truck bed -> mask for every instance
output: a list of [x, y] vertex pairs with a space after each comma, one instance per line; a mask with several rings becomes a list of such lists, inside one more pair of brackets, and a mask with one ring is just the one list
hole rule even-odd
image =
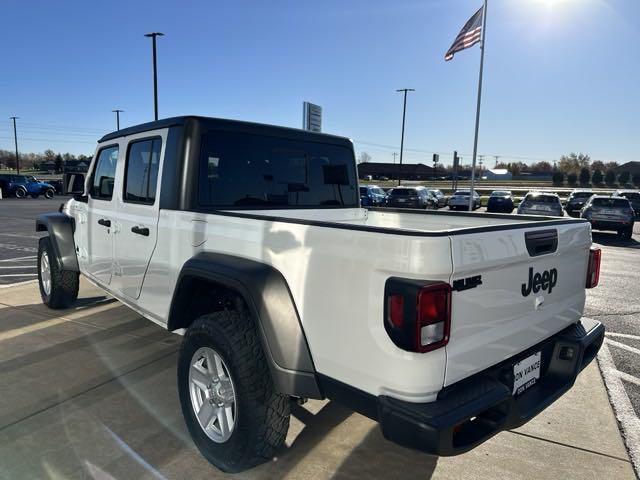
[[300, 221], [314, 225], [339, 228], [347, 225], [359, 229], [377, 231], [384, 233], [400, 233], [419, 236], [425, 235], [433, 236], [474, 233], [482, 231], [494, 231], [506, 229], [534, 227], [549, 225], [571, 223], [584, 223], [586, 221], [569, 217], [554, 217], [468, 212], [379, 208], [341, 209], [305, 210], [307, 209], [233, 211], [232, 215], [266, 218], [284, 221]]

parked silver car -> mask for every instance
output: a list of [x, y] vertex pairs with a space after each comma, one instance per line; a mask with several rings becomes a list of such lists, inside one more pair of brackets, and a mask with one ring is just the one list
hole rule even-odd
[[[455, 191], [453, 195], [449, 198], [448, 203], [449, 209], [463, 209], [467, 211], [469, 204], [470, 189], [460, 190]], [[473, 210], [480, 208], [481, 204], [481, 199], [477, 192], [474, 189], [474, 193]]]
[[623, 190], [618, 190], [611, 196], [618, 197], [623, 197], [628, 199], [636, 215], [636, 217], [640, 216], [640, 190], [631, 190], [625, 189]]
[[563, 216], [563, 208], [560, 200], [557, 194], [538, 192], [528, 192], [518, 207], [517, 212], [519, 214], [534, 215]]
[[430, 188], [428, 189], [430, 193], [437, 201], [437, 207], [440, 208], [446, 206], [447, 202], [447, 198], [446, 197], [441, 190], [437, 189], [432, 189]]
[[627, 198], [622, 197], [592, 196], [582, 211], [581, 217], [590, 221], [592, 229], [616, 231], [621, 237], [631, 239], [633, 232], [635, 213], [630, 202]]

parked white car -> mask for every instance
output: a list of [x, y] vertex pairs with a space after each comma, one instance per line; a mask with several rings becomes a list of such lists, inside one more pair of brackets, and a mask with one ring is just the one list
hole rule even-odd
[[[466, 190], [459, 190], [455, 191], [453, 195], [449, 198], [448, 203], [449, 209], [454, 210], [462, 209], [468, 211], [469, 205], [470, 190], [468, 189]], [[480, 208], [481, 204], [481, 199], [477, 192], [474, 190], [473, 210]]]
[[496, 215], [360, 208], [353, 146], [349, 139], [287, 128], [200, 117], [176, 117], [127, 128], [104, 136], [99, 143], [87, 177], [86, 192], [65, 204], [61, 212], [39, 216], [36, 230], [49, 232], [40, 240], [38, 256], [39, 287], [43, 302], [52, 308], [69, 307], [77, 298], [80, 274], [143, 316], [169, 330], [184, 334], [178, 361], [178, 390], [184, 418], [195, 444], [209, 461], [224, 471], [237, 472], [271, 459], [286, 439], [291, 400], [330, 398], [378, 421], [386, 439], [436, 455], [454, 455], [468, 451], [502, 430], [519, 427], [571, 388], [578, 374], [595, 356], [603, 340], [604, 328], [598, 321], [582, 318], [586, 289], [597, 285], [600, 251], [592, 248], [589, 222], [577, 219], [525, 219]]

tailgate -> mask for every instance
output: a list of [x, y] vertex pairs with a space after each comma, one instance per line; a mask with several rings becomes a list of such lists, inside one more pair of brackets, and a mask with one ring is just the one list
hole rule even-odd
[[[585, 299], [585, 284], [591, 236], [589, 224], [577, 221], [553, 226], [535, 225], [531, 228], [511, 229], [451, 236], [454, 290], [452, 300], [451, 334], [447, 348], [446, 386], [506, 359], [558, 332], [579, 319], [582, 315]], [[467, 285], [474, 288], [461, 289], [460, 283], [480, 275], [482, 284], [475, 286], [477, 281], [467, 281]]]

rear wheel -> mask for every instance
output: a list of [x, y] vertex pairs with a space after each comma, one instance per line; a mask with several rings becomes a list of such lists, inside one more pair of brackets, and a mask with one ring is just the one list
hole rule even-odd
[[44, 237], [39, 240], [38, 259], [37, 263], [38, 271], [39, 288], [42, 300], [49, 308], [56, 309], [66, 308], [72, 305], [77, 298], [79, 286], [79, 273], [60, 269], [51, 244], [49, 237]]
[[205, 315], [197, 319], [189, 328], [183, 340], [178, 362], [178, 389], [184, 418], [194, 442], [205, 458], [221, 470], [234, 473], [242, 471], [272, 459], [276, 451], [283, 445], [289, 426], [289, 398], [276, 392], [265, 356], [252, 318], [244, 312], [227, 310]]
[[15, 196], [18, 198], [23, 198], [26, 196], [27, 192], [25, 188], [23, 187], [18, 187], [15, 191]]

